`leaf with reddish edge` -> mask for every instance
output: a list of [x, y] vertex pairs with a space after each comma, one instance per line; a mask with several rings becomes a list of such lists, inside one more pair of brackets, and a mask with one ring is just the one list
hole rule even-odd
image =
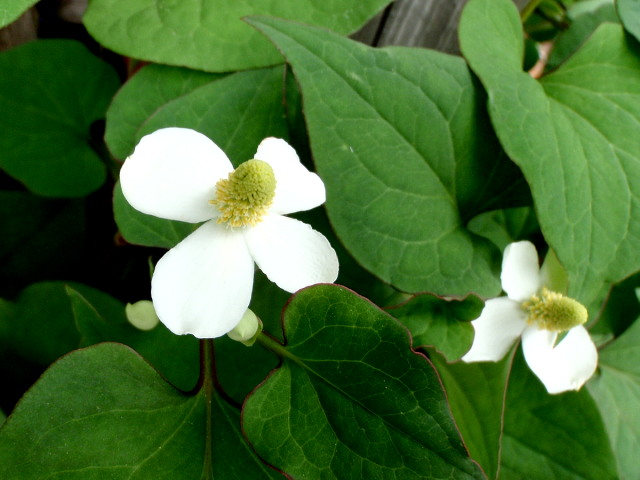
[[346, 479], [381, 478], [395, 475], [406, 479], [441, 478], [475, 479], [485, 478], [480, 468], [468, 455], [453, 421], [437, 372], [425, 357], [411, 349], [409, 333], [401, 324], [364, 298], [343, 287], [332, 285], [318, 285], [299, 291], [290, 301], [284, 313], [285, 346], [263, 335], [258, 342], [282, 357], [282, 364], [245, 401], [242, 420], [245, 433], [259, 455], [269, 463], [296, 478], [335, 478]]

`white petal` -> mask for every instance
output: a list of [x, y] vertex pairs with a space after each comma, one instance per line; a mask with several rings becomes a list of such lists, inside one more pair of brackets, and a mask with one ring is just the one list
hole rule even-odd
[[284, 290], [292, 293], [304, 287], [318, 283], [330, 283], [336, 280], [338, 273], [338, 260], [335, 252], [325, 237], [306, 224], [297, 220], [277, 215], [268, 215], [263, 221], [253, 228], [245, 230], [245, 237], [250, 252], [258, 266], [267, 276], [271, 280]]
[[546, 387], [549, 393], [554, 394], [570, 390], [579, 390], [586, 381], [592, 376], [596, 369], [598, 356], [596, 348], [586, 329], [581, 326], [571, 329], [557, 346], [553, 346], [557, 337], [556, 333], [538, 329], [532, 326], [527, 328], [523, 333], [522, 342], [525, 358], [530, 368]]
[[495, 361], [502, 359], [520, 335], [526, 326], [526, 316], [518, 303], [506, 297], [500, 297], [487, 300], [480, 316], [471, 322], [475, 331], [474, 341], [470, 350], [461, 359], [466, 362]]
[[539, 271], [539, 266], [537, 252], [534, 245], [530, 242], [526, 241], [520, 241], [508, 245], [505, 250], [503, 256], [501, 279], [503, 289], [511, 299], [520, 302], [527, 300], [542, 287], [541, 277]]
[[177, 334], [190, 333], [199, 338], [214, 338], [224, 335], [238, 324], [250, 303], [254, 270], [254, 265], [241, 233], [211, 221], [204, 224], [170, 251], [157, 263], [152, 280], [152, 298], [159, 318], [170, 330]]
[[208, 202], [215, 196], [215, 183], [234, 169], [222, 150], [207, 137], [193, 130], [182, 128], [164, 128], [146, 136], [141, 139], [132, 155], [127, 158], [120, 172], [120, 178], [124, 196], [133, 207], [143, 213], [167, 219], [196, 223], [210, 219], [217, 215], [217, 209]]
[[301, 164], [298, 156], [293, 148], [285, 140], [269, 137], [261, 142], [254, 158], [267, 162], [273, 168], [276, 181], [276, 193], [270, 211], [277, 214], [285, 214], [312, 209], [324, 203], [326, 198], [326, 194], [324, 184], [318, 175], [309, 171]]

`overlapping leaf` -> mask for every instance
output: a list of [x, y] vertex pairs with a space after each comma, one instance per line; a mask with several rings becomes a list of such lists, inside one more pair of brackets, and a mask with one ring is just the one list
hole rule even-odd
[[585, 389], [579, 392], [570, 392], [559, 395], [549, 395], [543, 386], [529, 370], [521, 354], [517, 354], [513, 369], [510, 376], [505, 414], [500, 471], [500, 478], [505, 480], [526, 478], [530, 480], [564, 479], [587, 480], [613, 480], [618, 478], [615, 462], [602, 419], [593, 400]]
[[488, 91], [491, 118], [502, 144], [509, 155], [521, 168], [531, 187], [539, 220], [545, 238], [554, 249], [570, 276], [570, 295], [595, 306], [612, 283], [620, 280], [640, 269], [640, 258], [637, 254], [640, 235], [640, 138], [640, 62], [636, 45], [628, 41], [619, 25], [605, 24], [599, 27], [579, 51], [556, 71], [539, 82], [521, 71], [523, 36], [517, 10], [509, 0], [471, 0], [463, 13], [460, 29], [462, 51]]
[[201, 388], [195, 395], [185, 395], [169, 385], [140, 357], [128, 348], [117, 344], [102, 344], [74, 352], [55, 363], [27, 394], [0, 431], [0, 477], [28, 480], [54, 476], [59, 479], [169, 479], [184, 480], [220, 478], [277, 478], [281, 476], [261, 463], [243, 439], [239, 427], [239, 413], [211, 388]]
[[[106, 141], [113, 154], [123, 159], [130, 154], [141, 137], [165, 126], [191, 128], [208, 136], [224, 151], [235, 165], [252, 158], [260, 141], [269, 136], [288, 138], [287, 126], [282, 96], [284, 68], [279, 67], [241, 72], [225, 76], [190, 71], [183, 69], [152, 65], [144, 68], [125, 85], [115, 98], [107, 114]], [[128, 204], [118, 185], [114, 194], [114, 207], [115, 219], [125, 239], [136, 244], [169, 248], [193, 231], [196, 226], [149, 216], [136, 211]], [[212, 178], [212, 189], [215, 183]]]
[[638, 320], [621, 336], [602, 351], [599, 364], [600, 368], [599, 373], [591, 382], [587, 384], [589, 392], [593, 395], [599, 407], [615, 453], [621, 479], [634, 479], [640, 477], [640, 467], [637, 456], [640, 449], [640, 418], [638, 414], [640, 406], [640, 323]]
[[519, 174], [503, 155], [493, 135], [484, 112], [484, 98], [475, 87], [471, 74], [460, 58], [426, 50], [395, 48], [376, 50], [324, 31], [288, 22], [260, 17], [250, 20], [283, 51], [301, 85], [312, 150], [318, 171], [325, 181], [328, 196], [326, 204], [330, 219], [338, 235], [352, 255], [365, 267], [382, 279], [405, 291], [428, 291], [463, 295], [473, 291], [487, 296], [497, 294], [499, 287], [492, 268], [499, 253], [487, 241], [470, 233], [465, 227], [467, 221], [479, 212], [502, 206], [508, 197], [511, 204], [523, 202], [529, 190], [518, 182]]
[[416, 296], [405, 303], [388, 310], [392, 315], [400, 320], [411, 332], [413, 339], [413, 346], [433, 346], [445, 356], [450, 361], [458, 359], [471, 348], [474, 334], [471, 322], [479, 316], [485, 303], [478, 297], [471, 295], [462, 300], [452, 299], [444, 299], [428, 294], [423, 294]]
[[281, 63], [282, 59], [272, 45], [242, 21], [245, 16], [258, 14], [293, 19], [331, 28], [345, 34], [355, 31], [378, 12], [390, 0], [280, 0], [276, 2], [268, 0], [201, 0], [197, 2], [179, 2], [164, 0], [93, 0], [89, 5], [83, 20], [90, 33], [102, 44], [113, 50], [125, 55], [164, 64], [183, 66], [209, 71], [219, 72], [261, 67]]
[[625, 27], [635, 38], [640, 40], [640, 1], [636, 0], [617, 0], [616, 5], [619, 15]]
[[408, 333], [398, 322], [364, 299], [341, 287], [325, 285], [301, 290], [289, 303], [284, 316], [286, 347], [274, 342], [267, 342], [283, 359], [282, 365], [246, 400], [243, 412], [243, 428], [259, 455], [271, 464], [295, 478], [332, 478], [349, 479], [399, 477], [410, 479], [433, 478], [483, 478], [480, 469], [467, 455], [453, 422], [435, 370], [425, 358], [411, 350]]
[[94, 57], [82, 44], [69, 40], [47, 40], [28, 43], [0, 54], [0, 122], [0, 167], [13, 177], [24, 183], [31, 191], [44, 196], [69, 197], [83, 196], [97, 189], [105, 181], [105, 168], [92, 143], [91, 125], [104, 117], [107, 106], [119, 83], [114, 70], [109, 65]]

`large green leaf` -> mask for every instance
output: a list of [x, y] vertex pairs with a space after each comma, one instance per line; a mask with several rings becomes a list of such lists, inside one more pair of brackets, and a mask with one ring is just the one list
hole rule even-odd
[[505, 413], [500, 472], [500, 479], [554, 480], [613, 480], [618, 478], [615, 462], [601, 416], [586, 389], [579, 392], [570, 392], [559, 395], [549, 395], [544, 387], [533, 375], [528, 368], [521, 353], [518, 353], [510, 376]]
[[[284, 68], [280, 67], [246, 71], [224, 76], [154, 65], [150, 65], [139, 72], [124, 86], [115, 98], [107, 114], [106, 141], [113, 154], [121, 159], [128, 156], [142, 136], [164, 127], [181, 127], [194, 129], [208, 136], [224, 151], [235, 165], [253, 157], [260, 141], [269, 136], [288, 138], [288, 132], [282, 95]], [[170, 248], [195, 229], [195, 225], [162, 219], [140, 213], [128, 205], [118, 184], [114, 193], [114, 215], [121, 232], [126, 240], [134, 244]]]
[[0, 430], [0, 477], [7, 479], [35, 480], [47, 477], [63, 480], [80, 479], [154, 479], [275, 478], [277, 474], [261, 463], [243, 439], [239, 426], [239, 411], [228, 404], [206, 381], [195, 395], [185, 395], [169, 385], [140, 357], [128, 348], [117, 344], [103, 344], [71, 353], [54, 364], [26, 395]]
[[345, 34], [355, 31], [378, 12], [390, 0], [280, 0], [276, 2], [269, 0], [201, 0], [197, 2], [178, 2], [170, 0], [92, 0], [83, 18], [84, 24], [92, 35], [103, 45], [121, 54], [158, 63], [181, 66], [216, 72], [238, 70], [266, 66], [282, 62], [275, 48], [242, 21], [243, 16], [258, 14], [293, 19], [326, 27]]
[[37, 3], [38, 0], [3, 0], [2, 4], [0, 7], [0, 28], [4, 27], [11, 23], [20, 17], [24, 12]]
[[302, 87], [305, 114], [317, 169], [327, 187], [327, 210], [336, 232], [352, 255], [367, 269], [399, 289], [411, 292], [427, 291], [464, 295], [471, 291], [488, 296], [498, 294], [499, 287], [493, 267], [498, 253], [486, 240], [469, 233], [465, 223], [479, 212], [500, 207], [507, 197], [514, 203], [514, 192], [526, 198], [528, 188], [518, 181], [519, 173], [503, 155], [490, 128], [484, 109], [484, 99], [462, 59], [426, 50], [399, 48], [373, 49], [325, 31], [279, 20], [259, 17], [250, 20], [283, 51]]
[[608, 346], [601, 352], [599, 364], [600, 368], [599, 373], [594, 379], [587, 384], [589, 391], [597, 402], [607, 430], [609, 434], [617, 461], [621, 479], [630, 480], [640, 478], [640, 464], [638, 460], [638, 451], [640, 451], [640, 394], [640, 321], [637, 321], [621, 336]]
[[437, 374], [425, 357], [411, 350], [408, 332], [395, 320], [361, 297], [341, 287], [321, 284], [298, 292], [289, 303], [284, 315], [286, 347], [272, 340], [263, 342], [282, 357], [284, 363], [246, 400], [243, 412], [243, 428], [261, 458], [296, 478], [328, 478], [351, 479], [374, 478], [434, 479], [443, 478], [484, 478], [479, 468], [468, 456], [452, 420]]
[[67, 284], [60, 282], [47, 282], [33, 285], [24, 290], [14, 303], [0, 299], [0, 353], [4, 360], [0, 364], [0, 370], [5, 378], [13, 382], [32, 381], [50, 364], [59, 357], [79, 347], [105, 341], [118, 341], [129, 345], [143, 355], [175, 385], [186, 390], [194, 386], [198, 371], [198, 350], [196, 338], [189, 336], [175, 336], [161, 324], [147, 333], [136, 329], [126, 320], [123, 304], [103, 292], [78, 284]]
[[462, 362], [450, 364], [444, 361], [442, 356], [435, 354], [430, 356], [436, 367], [445, 387], [447, 395], [456, 423], [469, 450], [471, 457], [480, 463], [489, 478], [494, 479], [498, 476], [500, 459], [500, 447], [503, 431], [503, 420], [506, 390], [513, 359], [513, 355], [508, 355], [500, 362], [484, 362], [467, 364]]
[[103, 118], [108, 104], [119, 84], [115, 71], [108, 65], [95, 57], [80, 43], [68, 40], [48, 40], [28, 43], [0, 54], [0, 128], [0, 167], [13, 177], [24, 183], [31, 191], [44, 196], [69, 197], [83, 196], [98, 188], [105, 181], [105, 167], [91, 143], [100, 140], [91, 138], [91, 125]]
[[640, 70], [640, 57], [636, 46], [626, 38], [621, 26], [608, 24], [601, 25], [579, 51], [556, 71], [539, 82], [522, 71], [523, 36], [517, 9], [510, 0], [470, 0], [463, 13], [460, 29], [462, 51], [488, 91], [491, 118], [502, 144], [509, 155], [521, 168], [530, 185], [543, 234], [569, 273], [569, 294], [587, 304], [596, 305], [603, 297], [610, 285], [640, 269], [639, 243], [640, 229], [640, 163]]

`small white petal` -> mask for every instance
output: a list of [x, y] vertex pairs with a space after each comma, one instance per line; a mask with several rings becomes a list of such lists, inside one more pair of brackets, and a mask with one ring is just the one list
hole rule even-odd
[[309, 171], [302, 165], [296, 152], [285, 140], [270, 137], [263, 140], [259, 146], [254, 158], [267, 162], [273, 168], [276, 181], [276, 192], [270, 211], [277, 214], [285, 214], [312, 209], [324, 203], [326, 198], [326, 194], [324, 184], [318, 175]]
[[208, 202], [215, 196], [215, 185], [219, 179], [227, 176], [234, 168], [222, 150], [207, 137], [193, 130], [182, 128], [164, 128], [146, 136], [141, 139], [132, 155], [127, 158], [120, 172], [120, 178], [124, 196], [133, 207], [143, 213], [167, 219], [196, 223], [210, 219], [218, 215], [217, 209]]
[[211, 221], [204, 224], [161, 258], [156, 266], [152, 280], [152, 296], [156, 312], [161, 321], [173, 332], [177, 334], [190, 333], [199, 338], [213, 338], [221, 336], [233, 329], [240, 321], [250, 303], [254, 270], [254, 264], [241, 233]]
[[525, 359], [533, 372], [542, 382], [549, 393], [554, 394], [572, 390], [579, 390], [586, 381], [592, 376], [596, 369], [598, 356], [596, 348], [587, 331], [582, 325], [571, 329], [558, 345], [553, 347], [558, 334], [546, 330], [542, 330], [532, 325], [523, 331], [522, 342]]
[[462, 358], [463, 362], [497, 361], [502, 359], [526, 327], [526, 316], [518, 303], [506, 297], [501, 297], [487, 300], [480, 316], [471, 322], [475, 331], [474, 341], [470, 350]]
[[252, 256], [259, 268], [266, 274], [269, 279], [284, 290], [292, 293], [304, 287], [318, 283], [330, 283], [336, 280], [338, 273], [338, 260], [335, 252], [325, 237], [306, 224], [297, 220], [277, 215], [268, 215], [257, 226], [245, 230], [245, 238]]
[[514, 300], [520, 302], [527, 300], [542, 287], [537, 252], [534, 245], [526, 240], [509, 244], [504, 251], [503, 257], [501, 279], [502, 287], [509, 297]]

